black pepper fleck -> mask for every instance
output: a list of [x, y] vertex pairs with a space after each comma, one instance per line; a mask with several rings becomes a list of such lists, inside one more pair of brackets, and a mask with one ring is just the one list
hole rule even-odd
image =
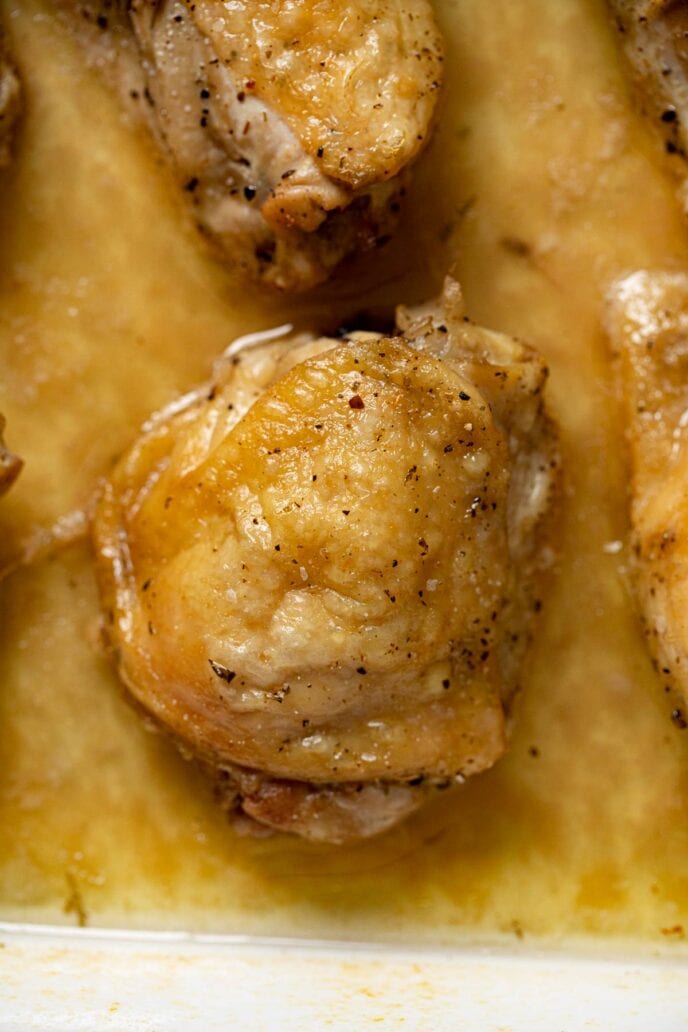
[[688, 728], [688, 722], [682, 710], [678, 708], [672, 711], [671, 718], [676, 727], [682, 730]]
[[221, 679], [230, 684], [234, 680], [236, 673], [219, 663], [209, 658], [209, 663], [214, 673]]

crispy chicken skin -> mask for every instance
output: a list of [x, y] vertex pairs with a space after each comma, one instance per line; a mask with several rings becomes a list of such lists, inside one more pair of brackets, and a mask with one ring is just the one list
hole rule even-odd
[[444, 315], [400, 313], [401, 334], [388, 338], [362, 333], [340, 341], [302, 336], [238, 351], [203, 393], [183, 400], [175, 412], [153, 418], [104, 486], [94, 523], [95, 545], [108, 634], [121, 677], [134, 699], [206, 765], [223, 773], [219, 789], [225, 802], [267, 825], [335, 843], [381, 832], [417, 807], [433, 785], [445, 786], [491, 766], [507, 748], [507, 709], [514, 693], [536, 599], [538, 571], [546, 560], [544, 522], [556, 476], [555, 439], [541, 399], [547, 370], [529, 348], [464, 322], [458, 286], [448, 281]]
[[8, 165], [11, 158], [11, 146], [15, 122], [20, 112], [21, 100], [21, 91], [18, 77], [7, 56], [4, 45], [1, 30], [0, 33], [0, 169]]
[[11, 486], [21, 471], [23, 464], [22, 460], [14, 454], [6, 447], [3, 434], [5, 425], [5, 418], [0, 414], [0, 496], [4, 494]]
[[[688, 276], [681, 273], [638, 271], [616, 283], [610, 296], [607, 321], [610, 340], [618, 357], [621, 388], [631, 457], [631, 505], [634, 581], [650, 647], [667, 690], [676, 687], [688, 704], [688, 478]], [[682, 710], [676, 709], [673, 717], [680, 725], [684, 720]]]
[[688, 151], [688, 4], [683, 0], [609, 0], [610, 7], [615, 16], [623, 48], [637, 84], [645, 112], [662, 131], [667, 152], [686, 158]]
[[200, 227], [230, 262], [239, 262], [250, 274], [282, 289], [301, 290], [321, 282], [350, 253], [374, 246], [388, 236], [395, 223], [408, 166], [428, 138], [442, 75], [442, 44], [428, 0], [362, 0], [344, 5], [316, 0], [265, 0], [227, 4], [212, 0], [132, 0], [129, 14], [143, 54], [154, 123], [167, 148]]

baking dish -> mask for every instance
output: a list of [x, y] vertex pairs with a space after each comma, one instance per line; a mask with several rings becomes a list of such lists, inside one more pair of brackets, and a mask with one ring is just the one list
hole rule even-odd
[[96, 1028], [146, 1032], [210, 1032], [239, 1027], [248, 1031], [370, 1028], [530, 1032], [577, 1032], [586, 1029], [677, 1032], [688, 1027], [688, 985], [685, 960], [602, 948], [561, 951], [476, 947], [457, 950], [376, 947], [363, 944], [191, 935], [185, 933], [77, 932], [57, 928], [1, 924], [0, 1028], [5, 1032], [86, 1032]]
[[[0, 214], [0, 239], [18, 249], [2, 282], [0, 314], [7, 361], [8, 426], [30, 461], [3, 505], [35, 516], [38, 504], [74, 492], [125, 447], [148, 412], [201, 380], [231, 337], [278, 323], [337, 326], [358, 310], [387, 316], [396, 302], [429, 298], [454, 262], [473, 317], [535, 343], [551, 364], [551, 398], [560, 415], [567, 470], [566, 547], [544, 621], [509, 758], [483, 779], [434, 804], [417, 820], [377, 844], [339, 853], [233, 838], [207, 799], [202, 779], [164, 743], [143, 731], [91, 643], [97, 609], [82, 543], [3, 587], [3, 698], [12, 735], [2, 763], [11, 790], [3, 796], [2, 1029], [251, 1027], [365, 1027], [365, 1022], [423, 1028], [682, 1028], [686, 1019], [684, 928], [688, 922], [687, 747], [657, 691], [625, 585], [625, 465], [600, 319], [603, 285], [633, 262], [681, 264], [688, 246], [673, 183], [659, 167], [652, 140], [634, 114], [603, 5], [589, 0], [443, 4], [438, 7], [448, 42], [447, 104], [435, 140], [419, 168], [400, 238], [347, 280], [300, 304], [233, 293], [222, 271], [201, 253], [161, 168], [83, 61], [64, 23], [38, 0], [6, 7], [30, 96], [16, 164], [4, 180], [11, 202]], [[72, 931], [23, 923], [79, 919], [93, 926]], [[67, 476], [42, 480], [51, 465]]]

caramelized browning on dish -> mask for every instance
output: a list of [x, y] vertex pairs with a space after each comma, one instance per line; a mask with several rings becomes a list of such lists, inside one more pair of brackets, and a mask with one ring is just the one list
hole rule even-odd
[[406, 179], [405, 170], [427, 140], [442, 76], [442, 44], [428, 0], [397, 0], [336, 4], [315, 0], [223, 4], [213, 0], [185, 4], [182, 0], [133, 0], [131, 16], [145, 62], [152, 117], [172, 159], [198, 223], [228, 259], [275, 286], [301, 290], [322, 281], [351, 252], [376, 246], [392, 231]]
[[428, 784], [449, 782], [490, 767], [506, 748], [505, 708], [512, 698], [536, 596], [533, 582], [544, 548], [542, 521], [551, 499], [555, 462], [553, 436], [540, 397], [547, 371], [532, 350], [463, 322], [457, 285], [449, 282], [445, 324], [429, 315], [405, 316], [406, 337], [355, 336], [347, 340], [285, 341], [238, 353], [211, 390], [171, 417], [155, 419], [110, 476], [95, 521], [96, 546], [111, 640], [122, 677], [136, 700], [207, 763], [232, 770], [238, 806], [263, 822], [331, 842], [379, 832], [416, 807]]

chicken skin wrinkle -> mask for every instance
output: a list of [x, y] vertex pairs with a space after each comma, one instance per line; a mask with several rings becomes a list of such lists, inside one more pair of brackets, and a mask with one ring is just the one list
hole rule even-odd
[[302, 290], [323, 281], [348, 254], [374, 247], [388, 237], [394, 226], [407, 179], [407, 169], [428, 139], [442, 75], [442, 43], [428, 0], [364, 0], [344, 5], [315, 0], [277, 0], [226, 4], [213, 0], [132, 0], [129, 13], [143, 56], [154, 128], [165, 144], [198, 224], [224, 258], [262, 280], [283, 289]]
[[541, 398], [547, 370], [532, 349], [464, 321], [459, 287], [448, 281], [443, 311], [400, 312], [397, 337], [358, 332], [343, 341], [302, 335], [240, 350], [219, 370], [211, 386], [151, 421], [105, 483], [94, 521], [95, 551], [109, 639], [121, 678], [136, 702], [206, 767], [219, 773], [218, 791], [226, 805], [266, 825], [317, 840], [339, 842], [380, 833], [416, 809], [430, 792], [493, 766], [506, 749], [511, 705], [537, 603], [538, 580], [549, 560], [546, 520], [556, 479], [556, 439]]
[[11, 147], [15, 123], [20, 111], [21, 103], [21, 93], [19, 79], [6, 53], [1, 32], [0, 33], [0, 169], [7, 166], [11, 159]]
[[[630, 496], [634, 584], [651, 651], [666, 691], [677, 690], [688, 705], [688, 483], [688, 274], [639, 271], [615, 283], [610, 297], [607, 322], [610, 339], [617, 355], [631, 461]], [[681, 703], [672, 713], [678, 726], [686, 726]]]
[[3, 495], [11, 486], [21, 471], [23, 464], [22, 460], [6, 448], [3, 434], [5, 426], [5, 418], [0, 414], [0, 495]]
[[[620, 41], [636, 82], [644, 111], [661, 131], [667, 154], [688, 157], [688, 5], [682, 0], [608, 0], [620, 31]], [[681, 165], [683, 175], [686, 169]]]

